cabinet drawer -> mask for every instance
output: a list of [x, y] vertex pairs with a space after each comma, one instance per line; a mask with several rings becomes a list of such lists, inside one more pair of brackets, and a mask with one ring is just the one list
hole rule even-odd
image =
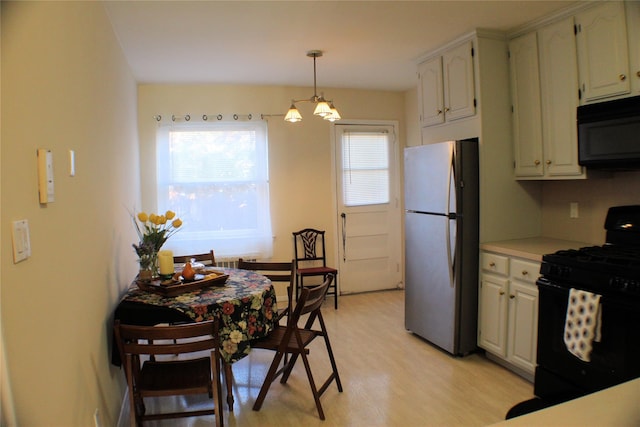
[[491, 253], [482, 252], [481, 257], [481, 266], [483, 270], [492, 272], [503, 275], [508, 275], [509, 269], [509, 257]]
[[539, 263], [517, 259], [511, 259], [510, 265], [511, 276], [512, 278], [520, 280], [531, 283], [535, 283], [539, 275], [540, 267], [540, 263]]

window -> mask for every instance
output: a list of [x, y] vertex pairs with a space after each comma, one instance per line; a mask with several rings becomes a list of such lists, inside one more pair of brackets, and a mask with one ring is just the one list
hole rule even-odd
[[348, 206], [356, 206], [389, 203], [389, 169], [388, 132], [345, 131], [342, 135], [342, 169], [343, 205]]
[[157, 142], [157, 163], [158, 207], [161, 212], [169, 209], [175, 211], [183, 221], [183, 227], [164, 246], [178, 254], [207, 252], [212, 248], [219, 258], [249, 257], [269, 258], [272, 253], [272, 239], [270, 215], [267, 146], [267, 130], [265, 122], [217, 122], [213, 123], [183, 123], [159, 128]]

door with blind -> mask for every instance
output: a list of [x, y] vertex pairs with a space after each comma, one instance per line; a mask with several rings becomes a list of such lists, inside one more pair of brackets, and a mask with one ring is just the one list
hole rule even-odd
[[338, 230], [338, 252], [339, 284], [341, 293], [352, 293], [396, 288], [402, 283], [401, 249], [401, 221], [399, 173], [399, 149], [396, 137], [397, 124], [350, 124], [342, 123], [334, 125], [335, 159]]

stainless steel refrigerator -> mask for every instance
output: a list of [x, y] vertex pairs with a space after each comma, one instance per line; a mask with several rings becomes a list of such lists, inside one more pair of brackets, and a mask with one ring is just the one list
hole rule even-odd
[[465, 355], [476, 349], [477, 337], [479, 214], [479, 179], [478, 138], [406, 148], [404, 152], [405, 196], [405, 328], [455, 356]]

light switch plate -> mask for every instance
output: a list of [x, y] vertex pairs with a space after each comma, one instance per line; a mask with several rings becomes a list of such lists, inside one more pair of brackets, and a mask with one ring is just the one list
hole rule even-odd
[[29, 227], [27, 219], [23, 220], [13, 221], [12, 234], [13, 253], [14, 263], [17, 263], [28, 258], [31, 254], [30, 244]]

